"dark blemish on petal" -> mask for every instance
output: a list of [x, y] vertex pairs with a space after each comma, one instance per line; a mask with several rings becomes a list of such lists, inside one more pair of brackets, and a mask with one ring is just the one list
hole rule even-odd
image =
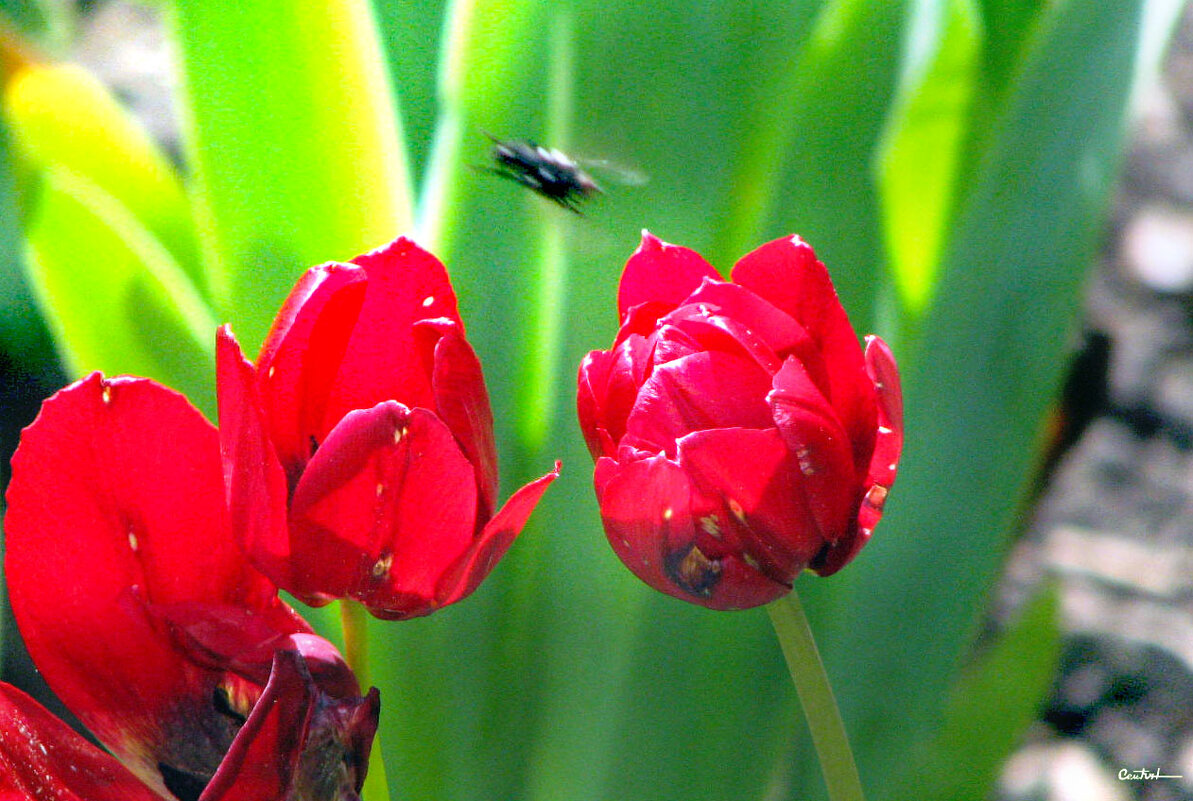
[[666, 558], [664, 567], [668, 575], [676, 585], [689, 594], [704, 598], [710, 597], [722, 574], [722, 567], [719, 560], [710, 559], [694, 544], [686, 551], [676, 551]]

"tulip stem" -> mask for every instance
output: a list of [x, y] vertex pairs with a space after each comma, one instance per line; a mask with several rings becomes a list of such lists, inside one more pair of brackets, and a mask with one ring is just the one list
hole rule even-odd
[[[362, 690], [366, 691], [372, 684], [369, 670], [367, 629], [369, 614], [365, 607], [358, 603], [346, 599], [339, 602], [341, 626], [343, 636], [345, 659], [355, 674]], [[374, 737], [369, 758], [369, 769], [361, 793], [363, 801], [390, 801], [384, 763], [381, 751], [381, 740], [379, 731]]]
[[767, 606], [811, 733], [831, 801], [864, 801], [864, 796], [845, 728], [807, 618], [797, 594], [794, 590], [786, 596]]

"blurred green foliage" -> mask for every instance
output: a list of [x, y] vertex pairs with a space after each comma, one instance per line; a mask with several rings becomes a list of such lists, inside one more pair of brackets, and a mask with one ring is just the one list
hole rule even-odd
[[[0, 183], [0, 202], [23, 207], [25, 259], [5, 258], [7, 286], [23, 260], [69, 369], [142, 372], [183, 389], [211, 413], [211, 326], [227, 319], [254, 348], [295, 277], [314, 262], [348, 258], [410, 229], [447, 262], [492, 395], [506, 488], [543, 473], [558, 456], [565, 466], [519, 543], [473, 599], [420, 621], [369, 624], [374, 678], [383, 691], [382, 742], [396, 799], [816, 798], [822, 790], [778, 648], [762, 611], [718, 615], [657, 594], [635, 581], [606, 546], [590, 484], [590, 460], [573, 419], [572, 371], [585, 352], [613, 341], [617, 278], [642, 229], [706, 253], [723, 271], [748, 250], [778, 236], [800, 232], [827, 264], [856, 327], [892, 341], [905, 377], [908, 449], [884, 520], [868, 550], [840, 577], [800, 581], [871, 799], [895, 798], [899, 769], [966, 754], [987, 779], [1029, 718], [1056, 660], [1050, 605], [1041, 601], [985, 660], [960, 673], [1030, 477], [1121, 149], [1124, 120], [1144, 28], [1167, 29], [1180, 4], [1139, 0], [767, 0], [761, 3], [609, 0], [455, 0], [422, 4], [356, 0], [178, 0], [165, 4], [183, 85], [184, 163], [175, 169], [120, 114], [82, 115], [79, 91], [96, 107], [110, 108], [102, 88], [68, 72], [31, 105], [6, 91], [4, 113], [30, 181]], [[650, 176], [645, 186], [623, 186], [594, 168], [607, 191], [576, 217], [484, 172], [489, 134], [537, 140]], [[957, 719], [991, 716], [993, 676], [1009, 714], [972, 735]]]

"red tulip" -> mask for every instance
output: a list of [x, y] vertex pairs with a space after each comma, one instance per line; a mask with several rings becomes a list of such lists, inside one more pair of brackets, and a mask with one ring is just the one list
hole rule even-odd
[[798, 236], [772, 241], [739, 260], [728, 283], [693, 250], [666, 244], [644, 231], [642, 244], [624, 268], [618, 299], [622, 325], [611, 350], [589, 352], [579, 371], [578, 411], [582, 430], [596, 462], [594, 479], [604, 525], [612, 547], [636, 575], [662, 592], [714, 609], [740, 609], [765, 604], [789, 592], [795, 576], [806, 568], [826, 577], [850, 562], [870, 537], [894, 478], [902, 441], [902, 403], [897, 368], [887, 345], [869, 336], [864, 354], [821, 262]]
[[[216, 430], [181, 396], [145, 379], [105, 379], [97, 373], [55, 394], [21, 438], [7, 496], [5, 574], [14, 616], [33, 660], [55, 693], [117, 759], [95, 749], [14, 688], [0, 691], [0, 798], [172, 799], [311, 798], [346, 801], [357, 798], [377, 718], [377, 692], [360, 699], [356, 679], [333, 648], [278, 599], [276, 588], [245, 561], [228, 528]], [[247, 762], [270, 766], [270, 776], [251, 776]]]
[[217, 354], [221, 441], [233, 527], [251, 561], [278, 585], [315, 606], [339, 597], [358, 600], [379, 618], [402, 619], [426, 614], [471, 594], [509, 547], [558, 469], [521, 488], [497, 510], [497, 465], [491, 414], [479, 361], [465, 338], [452, 287], [442, 263], [404, 237], [349, 264], [333, 263], [313, 268], [302, 277], [281, 310], [254, 366], [246, 360], [228, 328], [219, 331]]

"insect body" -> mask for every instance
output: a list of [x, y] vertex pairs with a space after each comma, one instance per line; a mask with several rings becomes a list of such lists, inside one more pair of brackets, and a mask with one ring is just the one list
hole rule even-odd
[[576, 214], [581, 214], [580, 203], [603, 191], [593, 178], [579, 166], [575, 160], [559, 150], [541, 146], [531, 141], [515, 140], [501, 140], [489, 135], [494, 144], [490, 155], [497, 166], [485, 168], [489, 172], [520, 184]]

